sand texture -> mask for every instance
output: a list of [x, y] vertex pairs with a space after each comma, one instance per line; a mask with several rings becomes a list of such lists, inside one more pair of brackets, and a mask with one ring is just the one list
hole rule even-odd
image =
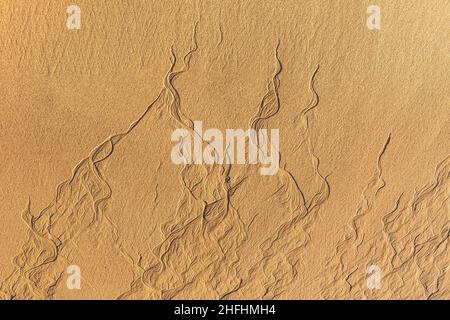
[[[450, 299], [450, 166], [449, 31], [450, 2], [439, 0], [397, 1], [247, 0], [183, 1], [49, 0], [1, 0], [0, 13], [0, 299]], [[171, 158], [173, 131], [181, 128], [193, 133], [196, 120], [224, 134], [227, 129], [279, 130], [279, 168], [274, 175], [261, 174], [262, 163], [174, 164]], [[67, 29], [68, 5], [81, 7], [81, 29]], [[381, 10], [381, 29], [368, 29], [368, 6], [376, 4]], [[81, 286], [74, 288], [70, 265], [80, 268]]]

